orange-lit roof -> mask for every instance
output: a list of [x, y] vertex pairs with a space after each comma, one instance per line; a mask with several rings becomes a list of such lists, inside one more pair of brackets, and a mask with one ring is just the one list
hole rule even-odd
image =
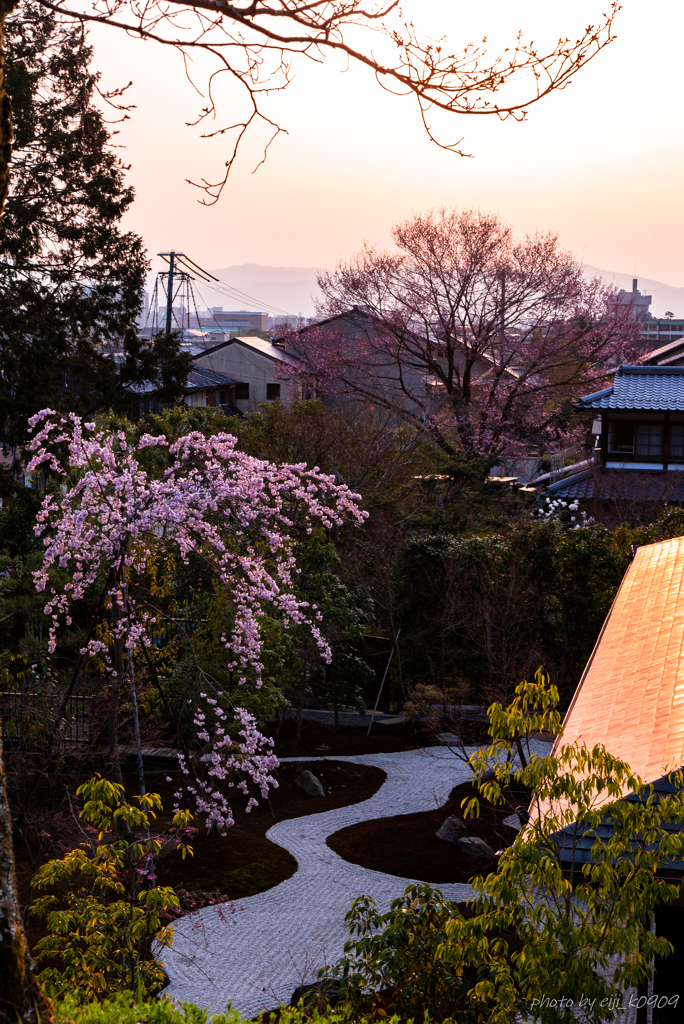
[[566, 716], [561, 744], [583, 742], [590, 746], [601, 742], [611, 754], [628, 762], [632, 770], [648, 783], [660, 778], [665, 772], [684, 765], [684, 538], [675, 538], [639, 548], [625, 576]]

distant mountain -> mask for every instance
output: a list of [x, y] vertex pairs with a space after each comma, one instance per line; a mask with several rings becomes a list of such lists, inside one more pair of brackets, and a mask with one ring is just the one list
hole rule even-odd
[[[320, 295], [317, 283], [318, 267], [268, 266], [253, 264], [242, 264], [225, 267], [212, 271], [221, 281], [250, 297], [254, 301], [242, 300], [238, 297], [231, 298], [203, 284], [199, 285], [202, 295], [213, 305], [223, 305], [224, 309], [246, 309], [257, 310], [266, 304], [290, 314], [309, 316], [314, 313], [314, 298]], [[666, 311], [672, 311], [676, 317], [684, 317], [684, 287], [676, 287], [657, 281], [641, 277], [638, 280], [638, 287], [642, 294], [651, 294], [653, 298], [651, 312], [655, 316], [663, 316]], [[590, 276], [598, 276], [609, 284], [631, 291], [633, 275], [601, 269], [585, 264], [585, 272]]]
[[[668, 311], [672, 312], [677, 318], [684, 317], [684, 287], [675, 287], [650, 279], [638, 277], [638, 290], [643, 294], [651, 294], [653, 298], [650, 311], [653, 316], [661, 317]], [[607, 283], [631, 292], [634, 275], [604, 270], [585, 264], [585, 272], [591, 277], [597, 276], [601, 278]]]

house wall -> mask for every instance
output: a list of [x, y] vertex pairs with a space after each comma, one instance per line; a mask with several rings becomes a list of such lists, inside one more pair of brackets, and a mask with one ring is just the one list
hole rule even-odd
[[280, 399], [287, 406], [302, 398], [302, 385], [297, 381], [284, 379], [282, 366], [270, 357], [237, 341], [230, 344], [197, 360], [197, 364], [223, 373], [249, 385], [249, 398], [245, 400], [238, 397], [239, 389], [235, 389], [234, 405], [243, 413], [251, 411], [268, 400], [267, 387], [268, 383], [280, 385]]

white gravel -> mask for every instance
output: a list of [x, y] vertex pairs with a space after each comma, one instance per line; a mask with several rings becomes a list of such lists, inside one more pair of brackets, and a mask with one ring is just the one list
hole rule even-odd
[[[334, 760], [377, 766], [386, 772], [387, 780], [370, 800], [330, 811], [282, 821], [269, 830], [267, 838], [288, 850], [298, 861], [298, 869], [292, 877], [268, 891], [235, 902], [235, 912], [222, 918], [212, 906], [177, 921], [172, 949], [163, 951], [163, 959], [171, 982], [165, 992], [178, 1002], [190, 1001], [215, 1013], [223, 1011], [229, 1002], [247, 1017], [289, 1001], [296, 986], [314, 980], [319, 967], [340, 957], [349, 934], [343, 918], [355, 897], [368, 892], [384, 912], [412, 880], [374, 871], [344, 861], [326, 845], [326, 838], [340, 829], [360, 821], [427, 810], [444, 805], [452, 788], [472, 776], [467, 766], [446, 748], [435, 747], [405, 752], [330, 758]], [[471, 895], [468, 884], [447, 884], [438, 886], [448, 898], [460, 901]]]

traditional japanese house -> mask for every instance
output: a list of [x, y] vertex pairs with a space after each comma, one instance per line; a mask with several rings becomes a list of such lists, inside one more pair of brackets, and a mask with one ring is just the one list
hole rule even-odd
[[629, 493], [646, 501], [681, 501], [684, 496], [684, 366], [619, 366], [612, 385], [577, 402], [575, 409], [593, 414], [593, 433], [595, 440], [593, 462], [577, 473], [551, 484], [548, 488], [549, 494], [570, 500], [612, 498], [616, 492]]

